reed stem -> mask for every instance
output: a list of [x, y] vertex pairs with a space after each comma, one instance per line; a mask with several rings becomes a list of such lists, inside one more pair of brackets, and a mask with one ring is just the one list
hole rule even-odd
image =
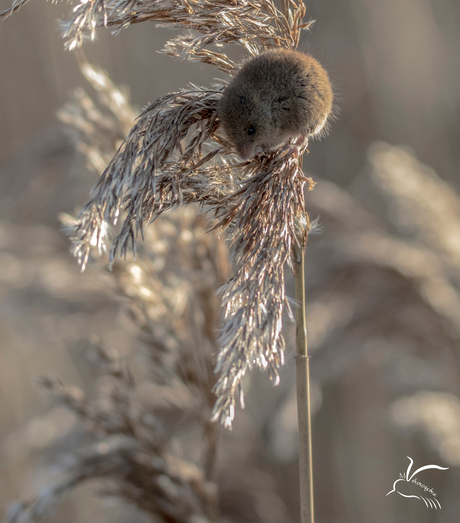
[[312, 458], [311, 406], [310, 401], [310, 379], [306, 324], [305, 317], [305, 296], [304, 265], [305, 253], [304, 246], [298, 249], [294, 258], [295, 292], [296, 306], [296, 372], [297, 398], [299, 445], [300, 502], [301, 512], [301, 523], [314, 523], [313, 475]]

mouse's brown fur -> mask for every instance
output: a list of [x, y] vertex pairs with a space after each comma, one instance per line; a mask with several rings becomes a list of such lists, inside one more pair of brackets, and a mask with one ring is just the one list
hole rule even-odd
[[264, 53], [247, 61], [226, 88], [218, 105], [218, 118], [226, 136], [235, 147], [240, 157], [246, 159], [262, 152], [266, 153], [293, 138], [318, 134], [324, 128], [332, 108], [333, 94], [328, 74], [314, 58], [304, 53], [288, 50], [277, 50]]

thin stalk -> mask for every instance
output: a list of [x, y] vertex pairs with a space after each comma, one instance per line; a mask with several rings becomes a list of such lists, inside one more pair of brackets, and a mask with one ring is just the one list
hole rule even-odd
[[311, 404], [310, 399], [310, 381], [309, 362], [305, 313], [304, 251], [304, 245], [298, 249], [294, 258], [295, 294], [296, 304], [296, 371], [299, 449], [300, 500], [301, 514], [301, 523], [314, 523], [313, 475], [312, 458]]

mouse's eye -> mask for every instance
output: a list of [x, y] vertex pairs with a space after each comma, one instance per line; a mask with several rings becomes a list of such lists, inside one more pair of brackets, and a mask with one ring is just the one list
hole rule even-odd
[[255, 127], [251, 126], [249, 127], [247, 132], [249, 136], [254, 135], [256, 131]]

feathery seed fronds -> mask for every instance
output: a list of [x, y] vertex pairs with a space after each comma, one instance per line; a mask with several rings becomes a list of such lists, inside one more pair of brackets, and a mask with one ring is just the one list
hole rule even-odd
[[[126, 255], [130, 246], [134, 251], [137, 236], [164, 211], [184, 205], [197, 204], [218, 222], [215, 229], [228, 229], [232, 245], [231, 254], [236, 273], [221, 289], [225, 310], [217, 369], [221, 375], [215, 389], [219, 398], [212, 416], [230, 427], [234, 414], [235, 396], [246, 371], [255, 365], [263, 369], [269, 368], [270, 377], [277, 383], [278, 369], [283, 362], [284, 340], [281, 332], [283, 311], [288, 305], [284, 292], [284, 264], [291, 264], [292, 249], [297, 241], [297, 223], [309, 223], [304, 207], [303, 192], [305, 183], [312, 184], [299, 167], [299, 153], [307, 147], [289, 145], [267, 157], [257, 157], [241, 164], [219, 134], [216, 110], [223, 89], [220, 85], [212, 89], [192, 86], [188, 89], [166, 95], [148, 106], [141, 114], [98, 181], [91, 200], [84, 206], [70, 233], [74, 253], [83, 269], [87, 263], [92, 245], [105, 251], [112, 226], [122, 219], [121, 228], [112, 243], [109, 262], [111, 267], [116, 257]], [[162, 27], [187, 29], [188, 33], [168, 42], [163, 51], [173, 56], [208, 63], [230, 75], [239, 68], [226, 54], [210, 48], [232, 43], [240, 45], [252, 56], [271, 48], [296, 48], [301, 30], [310, 26], [312, 22], [302, 23], [306, 10], [302, 0], [283, 1], [280, 11], [272, 0], [113, 0], [81, 0], [73, 9], [73, 18], [62, 26], [67, 49], [80, 48], [85, 37], [94, 38], [97, 27], [112, 27], [116, 32], [138, 22], [151, 21]], [[109, 96], [106, 106], [120, 104], [125, 123], [133, 117], [120, 94], [110, 85], [110, 81], [88, 65], [83, 65], [84, 72], [96, 88]], [[79, 108], [71, 117], [90, 139], [95, 133], [85, 126], [94, 119], [107, 128], [87, 97], [81, 92]], [[92, 167], [100, 171], [107, 158], [103, 153], [117, 140], [110, 131], [108, 144], [82, 140], [81, 147]], [[124, 125], [115, 132], [119, 138], [125, 131]]]
[[227, 209], [219, 211], [224, 215], [215, 227], [230, 227], [231, 257], [237, 268], [237, 272], [221, 289], [224, 307], [224, 326], [219, 339], [222, 348], [219, 354], [216, 370], [221, 375], [215, 387], [218, 398], [212, 419], [219, 419], [225, 426], [230, 427], [234, 416], [235, 394], [240, 388], [240, 381], [248, 369], [255, 365], [262, 369], [269, 369], [270, 377], [276, 384], [279, 380], [278, 369], [284, 362], [285, 343], [281, 332], [284, 307], [292, 317], [284, 289], [284, 267], [286, 263], [292, 268], [291, 256], [293, 248], [298, 245], [297, 222], [302, 216], [309, 224], [304, 205], [303, 192], [305, 184], [312, 188], [312, 180], [304, 175], [299, 166], [296, 148], [286, 146], [281, 152], [262, 159], [252, 161], [246, 171], [249, 176], [245, 181], [242, 188], [227, 199]]
[[[283, 310], [290, 312], [284, 292], [284, 265], [291, 262], [292, 250], [297, 240], [296, 222], [308, 223], [303, 200], [304, 184], [313, 185], [299, 167], [299, 147], [289, 145], [267, 157], [257, 157], [241, 164], [219, 134], [216, 109], [223, 88], [208, 89], [192, 86], [191, 88], [167, 95], [149, 105], [142, 113], [98, 182], [93, 197], [80, 213], [71, 236], [73, 251], [84, 269], [92, 246], [104, 247], [111, 226], [123, 217], [121, 228], [112, 243], [109, 264], [132, 248], [139, 233], [143, 234], [146, 226], [167, 210], [194, 203], [219, 221], [214, 229], [228, 229], [232, 243], [231, 256], [237, 272], [221, 289], [225, 310], [217, 370], [221, 374], [215, 389], [218, 399], [212, 417], [230, 427], [234, 416], [235, 395], [241, 388], [240, 382], [246, 371], [254, 366], [269, 370], [271, 379], [277, 382], [278, 368], [283, 364], [284, 340], [281, 331]], [[206, 36], [177, 38], [166, 45], [166, 53], [208, 62], [231, 74], [236, 67], [225, 54], [210, 52], [207, 47], [214, 44], [240, 43], [252, 54], [273, 46], [293, 47], [297, 42], [305, 9], [301, 2], [285, 9], [289, 20], [269, 1], [235, 2], [168, 2], [95, 4], [92, 12], [98, 21], [91, 26], [93, 31], [97, 25], [108, 25], [120, 28], [139, 21], [152, 20], [163, 25], [193, 29]], [[80, 4], [80, 25], [72, 23], [66, 35], [75, 46], [87, 27], [88, 4]], [[111, 12], [103, 19], [96, 13], [111, 6]]]
[[116, 32], [136, 23], [151, 21], [162, 27], [182, 28], [199, 32], [206, 37], [178, 38], [167, 46], [166, 51], [175, 56], [183, 56], [189, 59], [215, 63], [216, 59], [222, 62], [223, 70], [228, 71], [232, 69], [232, 64], [224, 54], [202, 51], [210, 45], [236, 43], [243, 45], [248, 52], [255, 55], [259, 45], [263, 48], [278, 47], [296, 47], [301, 29], [310, 25], [301, 23], [306, 10], [302, 2], [290, 2], [291, 8], [288, 21], [270, 0], [257, 0], [251, 3], [244, 0], [215, 0], [211, 1], [163, 0], [152, 1], [140, 0], [113, 0], [106, 3], [100, 0], [80, 1], [74, 9], [74, 18], [63, 26], [63, 34], [66, 41], [66, 47], [71, 50], [81, 46], [84, 38], [88, 36], [94, 40], [96, 27], [114, 27]]

